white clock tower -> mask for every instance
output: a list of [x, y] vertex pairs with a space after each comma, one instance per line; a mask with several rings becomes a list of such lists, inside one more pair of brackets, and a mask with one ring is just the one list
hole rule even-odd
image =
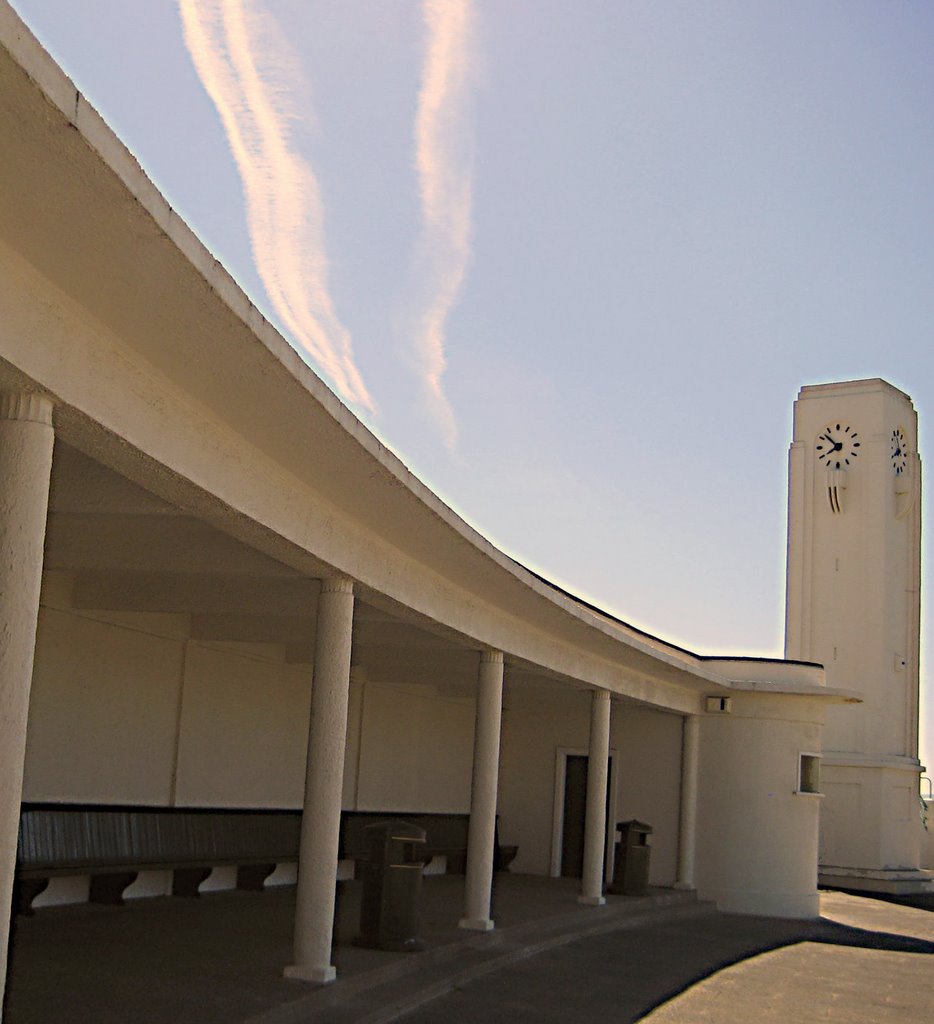
[[934, 891], [934, 875], [919, 870], [921, 833], [919, 806], [918, 713], [919, 682], [921, 467], [917, 449], [917, 417], [909, 397], [880, 378], [803, 387], [794, 408], [794, 436], [789, 455], [789, 518], [786, 605], [786, 658], [824, 664], [828, 685], [856, 691], [863, 703], [828, 707], [823, 739], [820, 844], [820, 882], [834, 887], [899, 894]]

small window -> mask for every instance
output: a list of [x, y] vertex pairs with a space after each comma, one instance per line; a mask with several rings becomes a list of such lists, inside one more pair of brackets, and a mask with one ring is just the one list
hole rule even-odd
[[820, 755], [800, 753], [798, 787], [797, 792], [801, 793], [820, 794]]

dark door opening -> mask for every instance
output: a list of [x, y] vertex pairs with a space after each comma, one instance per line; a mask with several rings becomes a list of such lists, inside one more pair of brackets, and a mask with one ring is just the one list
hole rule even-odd
[[[583, 871], [584, 843], [586, 810], [586, 796], [588, 772], [588, 756], [567, 754], [565, 765], [564, 802], [562, 832], [561, 876], [581, 878]], [[607, 785], [606, 813], [608, 821], [610, 810], [610, 784]], [[608, 779], [612, 780], [612, 758], [610, 758]], [[605, 863], [606, 840], [604, 846], [604, 861]]]

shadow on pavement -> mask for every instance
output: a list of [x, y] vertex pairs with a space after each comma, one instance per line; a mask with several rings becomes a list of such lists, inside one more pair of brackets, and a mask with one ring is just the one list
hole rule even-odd
[[[804, 943], [812, 943], [870, 950], [927, 955], [934, 954], [934, 941], [901, 934], [882, 932], [840, 924], [823, 918], [812, 922], [768, 922], [759, 918], [742, 918], [724, 915], [719, 920], [714, 935], [708, 935], [709, 944], [700, 941], [690, 949], [679, 949], [674, 957], [683, 957], [681, 971], [671, 963], [672, 972], [681, 976], [670, 978], [670, 985], [633, 1011], [634, 1015], [626, 1019], [634, 1022], [640, 1020], [659, 1007], [721, 971], [766, 953]], [[780, 935], [762, 934], [757, 942], [757, 933], [763, 930], [785, 932]]]

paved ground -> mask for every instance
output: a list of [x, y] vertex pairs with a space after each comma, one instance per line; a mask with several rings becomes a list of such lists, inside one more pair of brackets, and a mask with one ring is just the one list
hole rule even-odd
[[358, 917], [357, 890], [348, 886], [342, 899], [337, 960], [341, 980], [320, 990], [281, 978], [289, 954], [293, 892], [215, 894], [196, 901], [161, 899], [140, 901], [122, 908], [82, 907], [50, 909], [18, 921], [4, 1024], [109, 1024], [113, 1022], [140, 1024], [381, 1024], [404, 1016], [406, 1024], [475, 1022], [646, 1021], [655, 1024], [714, 1024], [752, 1021], [934, 1024], [934, 914], [834, 892], [823, 895], [823, 920], [803, 923], [716, 914], [711, 908], [661, 890], [651, 900], [612, 899], [606, 908], [578, 908], [573, 882], [503, 875], [496, 898], [497, 932], [480, 936], [455, 929], [464, 880], [450, 877], [426, 880], [422, 929], [431, 947], [428, 953], [397, 955], [359, 949], [349, 944]]
[[[745, 960], [704, 980], [645, 1018], [646, 1024], [731, 1024], [737, 1020], [809, 1024], [816, 1022], [841, 1022], [845, 1024], [930, 1024], [934, 1019], [934, 914], [843, 894], [827, 893], [821, 898], [824, 917], [859, 933], [852, 936], [858, 945], [803, 942]], [[895, 936], [914, 938], [916, 944], [901, 950]]]
[[[338, 943], [334, 958], [341, 980], [323, 990], [282, 978], [282, 968], [290, 962], [295, 889], [209, 894], [197, 900], [162, 898], [129, 901], [122, 907], [83, 905], [38, 910], [34, 916], [15, 918], [4, 1024], [164, 1024], [190, 1020], [202, 1024], [235, 1024], [262, 1012], [297, 1004], [315, 1011], [315, 1021], [335, 998], [346, 999], [361, 985], [368, 987], [416, 972], [446, 975], [453, 969], [447, 960], [470, 958], [476, 940], [484, 957], [495, 959], [504, 943], [527, 943], [530, 927], [534, 938], [555, 928], [561, 933], [575, 935], [582, 920], [589, 926], [673, 897], [664, 891], [653, 901], [614, 898], [612, 908], [580, 908], [575, 900], [580, 882], [501, 874], [493, 902], [498, 931], [480, 936], [456, 928], [463, 906], [463, 876], [444, 876], [424, 879], [421, 921], [430, 952], [422, 954], [392, 954], [353, 946], [359, 920], [359, 883], [341, 884], [338, 911]], [[522, 934], [510, 940], [515, 928]]]
[[405, 1017], [406, 1024], [549, 1023], [576, 1021], [644, 1022], [648, 1024], [735, 1024], [739, 1022], [874, 1024], [931, 1024], [934, 1014], [934, 915], [923, 912], [829, 892], [823, 899], [824, 920], [804, 925], [754, 917], [719, 915], [676, 920], [637, 931], [618, 931], [577, 941], [567, 947], [519, 962], [480, 982], [467, 985]]

